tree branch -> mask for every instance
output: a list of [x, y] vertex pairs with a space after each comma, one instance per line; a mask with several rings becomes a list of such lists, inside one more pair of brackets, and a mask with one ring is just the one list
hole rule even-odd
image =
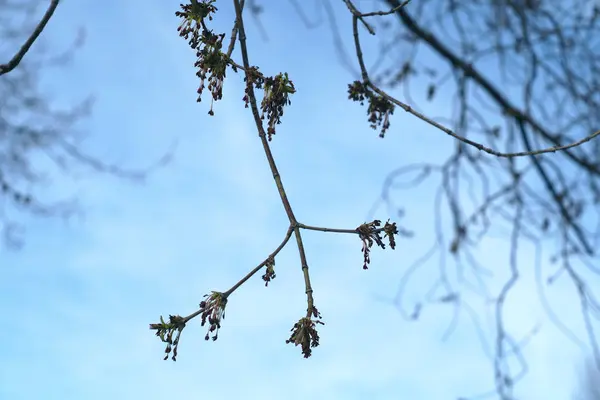
[[8, 63], [0, 65], [0, 76], [5, 74], [11, 71], [18, 66], [22, 59], [45, 28], [48, 22], [53, 15], [58, 5], [60, 0], [52, 0], [47, 10], [42, 18], [31, 35], [14, 56]]

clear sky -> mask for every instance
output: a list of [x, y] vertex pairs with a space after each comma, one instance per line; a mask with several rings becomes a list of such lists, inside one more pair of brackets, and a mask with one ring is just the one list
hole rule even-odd
[[[206, 292], [225, 290], [272, 252], [284, 236], [288, 224], [248, 109], [244, 109], [242, 77], [229, 72], [222, 101], [214, 105], [215, 117], [207, 116], [209, 101], [197, 105], [194, 54], [177, 34], [177, 1], [62, 2], [43, 36], [48, 49], [62, 49], [74, 40], [78, 27], [86, 28], [86, 43], [68, 67], [45, 70], [42, 85], [58, 106], [73, 104], [92, 93], [96, 99], [93, 114], [78, 127], [90, 133], [82, 145], [90, 154], [126, 168], [140, 168], [160, 158], [176, 139], [178, 143], [172, 162], [138, 185], [80, 168], [76, 178], [60, 178], [42, 194], [49, 196], [79, 196], [83, 214], [66, 222], [60, 219], [26, 219], [26, 243], [22, 251], [1, 253], [0, 306], [4, 327], [0, 332], [0, 399], [158, 399], [174, 396], [180, 398], [259, 399], [413, 399], [444, 400], [477, 395], [494, 389], [492, 363], [482, 348], [472, 321], [464, 311], [451, 337], [441, 340], [455, 312], [451, 304], [427, 307], [418, 322], [406, 322], [398, 305], [398, 286], [409, 265], [429, 249], [433, 239], [433, 201], [437, 180], [414, 192], [400, 192], [393, 200], [407, 211], [400, 223], [417, 234], [413, 239], [400, 239], [396, 251], [374, 249], [369, 271], [362, 270], [361, 242], [356, 236], [307, 232], [303, 234], [317, 305], [327, 325], [320, 327], [321, 344], [310, 359], [303, 359], [298, 348], [285, 344], [290, 328], [306, 312], [305, 294], [297, 251], [292, 241], [276, 260], [277, 277], [266, 289], [259, 274], [231, 296], [218, 342], [204, 342], [205, 329], [195, 320], [183, 331], [177, 363], [162, 360], [164, 346], [147, 327], [161, 315], [192, 313]], [[297, 217], [305, 224], [352, 229], [368, 219], [396, 217], [383, 205], [371, 212], [388, 171], [416, 161], [444, 161], [454, 142], [408, 114], [397, 111], [385, 141], [369, 128], [364, 108], [347, 100], [346, 86], [354, 77], [339, 64], [327, 22], [307, 30], [290, 2], [261, 1], [266, 8], [261, 17], [267, 40], [251, 17], [247, 21], [250, 61], [270, 76], [286, 70], [297, 88], [271, 146]], [[539, 328], [524, 351], [530, 370], [515, 392], [523, 399], [564, 400], [572, 393], [576, 368], [584, 353], [544, 318], [533, 279], [534, 249], [523, 242], [520, 256], [524, 279], [507, 303], [507, 325], [518, 340]], [[477, 256], [496, 275], [491, 287], [498, 287], [508, 275], [508, 242], [498, 234], [484, 241]], [[548, 289], [554, 307], [563, 320], [581, 335], [581, 319], [571, 286], [567, 282]], [[439, 273], [439, 259], [436, 255], [419, 270], [405, 295], [405, 309], [409, 309]], [[222, 1], [214, 25], [216, 32], [230, 33], [233, 16], [231, 1]], [[341, 2], [333, 2], [342, 36], [351, 50], [351, 18]], [[422, 108], [433, 115], [448, 115], [451, 104], [442, 98]], [[307, 2], [305, 12], [316, 19], [315, 2]], [[367, 48], [367, 57], [374, 61], [377, 47]]]

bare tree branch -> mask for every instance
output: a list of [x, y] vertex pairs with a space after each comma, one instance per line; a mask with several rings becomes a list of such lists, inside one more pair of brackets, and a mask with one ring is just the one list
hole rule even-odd
[[26, 41], [8, 63], [4, 64], [0, 64], [0, 76], [9, 72], [18, 66], [23, 58], [40, 35], [53, 15], [59, 3], [59, 0], [51, 0], [47, 10], [42, 18], [32, 33]]
[[[382, 235], [386, 237], [390, 248], [394, 249], [396, 234], [408, 236], [404, 230], [399, 231], [395, 223], [386, 222], [382, 228], [380, 220], [364, 223], [354, 229], [338, 229], [310, 226], [298, 222], [288, 198], [269, 143], [276, 132], [276, 125], [280, 123], [286, 106], [291, 103], [289, 97], [297, 91], [286, 73], [281, 73], [273, 77], [266, 76], [250, 64], [243, 16], [244, 0], [233, 0], [236, 14], [231, 40], [226, 52], [222, 51], [225, 34], [214, 34], [206, 25], [216, 11], [213, 0], [193, 1], [189, 4], [181, 5], [181, 10], [175, 14], [183, 20], [178, 29], [180, 37], [185, 38], [196, 53], [198, 59], [195, 64], [200, 81], [198, 101], [201, 101], [205, 81], [208, 77], [213, 102], [221, 99], [226, 69], [230, 68], [235, 72], [244, 71], [246, 109], [250, 107], [261, 144], [282, 204], [289, 221], [289, 226], [283, 242], [268, 257], [225, 292], [213, 291], [200, 303], [199, 310], [187, 316], [170, 315], [167, 323], [161, 315], [160, 322], [149, 326], [166, 346], [164, 359], [176, 360], [180, 335], [189, 320], [200, 315], [203, 327], [208, 321], [209, 327], [205, 339], [217, 340], [220, 327], [225, 315], [225, 309], [230, 295], [262, 268], [266, 270], [262, 277], [266, 286], [275, 276], [275, 257], [288, 242], [293, 232], [295, 237], [303, 276], [307, 307], [305, 315], [295, 323], [286, 342], [301, 347], [303, 356], [307, 358], [311, 356], [313, 348], [319, 346], [319, 337], [316, 327], [323, 324], [320, 313], [315, 305], [308, 262], [300, 229], [330, 232], [356, 234], [362, 242], [363, 269], [368, 269], [371, 250], [374, 244], [382, 248], [386, 247]], [[230, 58], [237, 38], [241, 51], [242, 61], [241, 66]], [[263, 97], [259, 108], [256, 92], [263, 90]], [[212, 104], [208, 115], [214, 115]]]

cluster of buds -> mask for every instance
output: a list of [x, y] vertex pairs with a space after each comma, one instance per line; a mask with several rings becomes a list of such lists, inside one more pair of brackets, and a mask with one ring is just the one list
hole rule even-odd
[[267, 130], [268, 140], [271, 141], [272, 137], [275, 133], [275, 125], [281, 123], [281, 118], [284, 112], [284, 106], [292, 104], [288, 96], [296, 92], [293, 82], [289, 78], [287, 73], [280, 74], [279, 74], [274, 77], [267, 77], [264, 81], [264, 95], [261, 104], [261, 118], [264, 119], [266, 114], [268, 121], [268, 128]]
[[276, 132], [275, 126], [281, 123], [281, 118], [284, 113], [284, 107], [291, 104], [290, 95], [296, 92], [293, 82], [289, 78], [288, 73], [281, 73], [273, 77], [265, 77], [258, 69], [258, 67], [250, 67], [247, 71], [247, 76], [243, 79], [246, 83], [245, 94], [243, 98], [246, 109], [249, 105], [249, 89], [253, 87], [264, 91], [263, 99], [261, 103], [261, 119], [265, 119], [266, 115], [268, 122], [268, 126], [267, 130], [268, 140], [271, 141], [273, 136]]
[[390, 125], [389, 117], [393, 114], [395, 107], [393, 103], [386, 98], [374, 92], [365, 85], [359, 81], [354, 81], [353, 83], [348, 85], [348, 98], [354, 101], [358, 101], [363, 106], [366, 99], [369, 103], [367, 113], [369, 116], [368, 120], [372, 129], [377, 129], [380, 125], [381, 129], [379, 136], [383, 138]]
[[258, 89], [261, 89], [265, 79], [263, 74], [260, 72], [258, 67], [254, 66], [251, 66], [246, 69], [246, 73], [244, 78], [244, 82], [246, 82], [245, 92], [244, 95], [243, 100], [245, 103], [245, 108], [249, 107], [250, 100], [249, 93], [250, 88], [255, 87]]
[[164, 361], [168, 359], [172, 352], [172, 360], [176, 362], [177, 350], [181, 333], [186, 326], [187, 322], [196, 315], [201, 314], [201, 325], [204, 326], [208, 321], [209, 325], [205, 340], [210, 338], [210, 333], [215, 332], [212, 337], [213, 341], [217, 339], [221, 321], [224, 317], [225, 308], [227, 301], [226, 296], [222, 293], [213, 291], [210, 295], [204, 295], [209, 298], [201, 302], [199, 312], [185, 318], [178, 315], [170, 315], [168, 324], [161, 315], [159, 324], [150, 324], [150, 330], [156, 330], [156, 335], [166, 344]]
[[[217, 340], [218, 336], [218, 331], [221, 326], [221, 322], [225, 317], [225, 309], [227, 302], [226, 296], [220, 292], [213, 291], [210, 295], [204, 295], [208, 298], [200, 302], [201, 322], [201, 326], [204, 326], [208, 321], [209, 327], [205, 336], [205, 340], [212, 338], [213, 341]], [[212, 337], [209, 336], [213, 333]]]
[[[200, 102], [203, 91], [205, 87], [205, 81], [208, 77], [209, 84], [208, 86], [212, 96], [212, 101], [219, 101], [222, 97], [222, 91], [227, 67], [229, 63], [229, 58], [221, 51], [225, 34], [216, 34], [207, 28], [205, 20], [207, 18], [212, 21], [212, 15], [217, 9], [213, 4], [216, 0], [204, 0], [200, 2], [194, 1], [190, 4], [180, 6], [182, 10], [174, 13], [183, 20], [178, 29], [179, 35], [188, 41], [191, 48], [195, 50], [197, 59], [194, 65], [198, 70], [196, 74], [200, 80], [200, 84], [197, 91], [198, 95], [197, 101]], [[214, 115], [211, 101], [211, 107], [209, 111], [209, 115]]]
[[265, 266], [266, 270], [264, 274], [262, 276], [263, 281], [265, 281], [265, 286], [268, 286], [269, 282], [275, 278], [276, 278], [276, 275], [274, 269], [275, 264], [275, 260], [274, 257], [269, 257], [269, 258], [266, 262]]
[[305, 358], [309, 358], [312, 353], [312, 348], [319, 346], [319, 336], [315, 326], [318, 324], [325, 325], [321, 320], [320, 322], [321, 316], [316, 307], [312, 306], [310, 313], [311, 317], [305, 317], [300, 319], [292, 328], [290, 338], [286, 340], [287, 344], [292, 343], [296, 346], [301, 345], [302, 353]]
[[383, 228], [379, 228], [381, 224], [381, 220], [375, 220], [369, 223], [365, 223], [361, 225], [356, 229], [362, 242], [363, 242], [362, 251], [364, 255], [364, 260], [363, 269], [368, 269], [368, 265], [370, 262], [370, 250], [374, 243], [383, 249], [385, 249], [385, 244], [381, 235], [382, 231], [387, 236], [389, 244], [392, 249], [395, 249], [396, 244], [395, 235], [399, 233], [397, 228], [396, 223], [389, 223], [389, 219], [385, 224]]
[[[168, 324], [165, 322], [162, 316], [160, 318], [160, 323], [156, 324], [150, 324], [150, 329], [157, 330], [156, 335], [160, 338], [163, 343], [167, 343], [165, 350], [166, 356], [165, 354], [164, 360], [168, 359], [170, 354], [172, 353], [172, 360], [176, 362], [177, 350], [181, 333], [186, 326], [186, 322], [184, 318], [178, 315], [170, 315]], [[175, 333], [177, 333], [175, 337], [173, 337]]]

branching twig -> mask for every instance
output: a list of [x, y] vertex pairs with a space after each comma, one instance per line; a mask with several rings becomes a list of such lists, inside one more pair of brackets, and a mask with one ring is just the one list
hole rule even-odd
[[[289, 98], [296, 90], [286, 72], [273, 77], [264, 76], [257, 67], [250, 65], [243, 16], [244, 0], [233, 0], [236, 14], [229, 45], [225, 53], [221, 51], [224, 34], [215, 34], [207, 28], [205, 19], [211, 20], [216, 8], [213, 4], [216, 0], [191, 1], [190, 5], [182, 5], [182, 10], [175, 14], [183, 20], [178, 29], [180, 35], [189, 41], [190, 46], [196, 51], [198, 59], [195, 65], [199, 70], [197, 74], [201, 81], [198, 91], [200, 101], [206, 77], [214, 101], [220, 100], [227, 67], [236, 72], [240, 70], [244, 72], [246, 83], [244, 101], [252, 113], [257, 131], [282, 204], [290, 224], [284, 239], [272, 254], [225, 292], [214, 291], [201, 302], [199, 310], [185, 317], [171, 315], [168, 323], [161, 318], [161, 323], [149, 325], [166, 344], [166, 360], [172, 351], [172, 360], [176, 359], [180, 333], [184, 329], [187, 322], [200, 315], [202, 319], [202, 325], [209, 323], [208, 332], [204, 338], [216, 340], [221, 323], [225, 315], [225, 309], [229, 296], [263, 267], [266, 271], [262, 276], [266, 286], [275, 276], [275, 257], [288, 242], [293, 232], [295, 237], [304, 279], [307, 302], [306, 315], [293, 325], [291, 337], [285, 341], [301, 347], [304, 358], [310, 357], [313, 348], [319, 345], [319, 336], [315, 326], [322, 324], [321, 315], [315, 305], [306, 254], [300, 229], [357, 234], [362, 239], [365, 258], [364, 269], [369, 261], [369, 250], [374, 243], [385, 249], [381, 234], [386, 234], [391, 248], [395, 248], [395, 234], [410, 235], [404, 229], [399, 232], [395, 223], [386, 222], [383, 228], [378, 228], [381, 221], [377, 220], [363, 224], [354, 230], [322, 228], [305, 225], [298, 222], [288, 198], [269, 143], [275, 133], [275, 126], [281, 122], [284, 107], [290, 104]], [[236, 36], [242, 57], [242, 64], [237, 64], [231, 57], [235, 44]], [[259, 109], [255, 89], [261, 89], [265, 92]], [[265, 130], [263, 121], [267, 117], [268, 126]], [[208, 114], [213, 115], [212, 105]], [[173, 338], [175, 331], [178, 335]]]

